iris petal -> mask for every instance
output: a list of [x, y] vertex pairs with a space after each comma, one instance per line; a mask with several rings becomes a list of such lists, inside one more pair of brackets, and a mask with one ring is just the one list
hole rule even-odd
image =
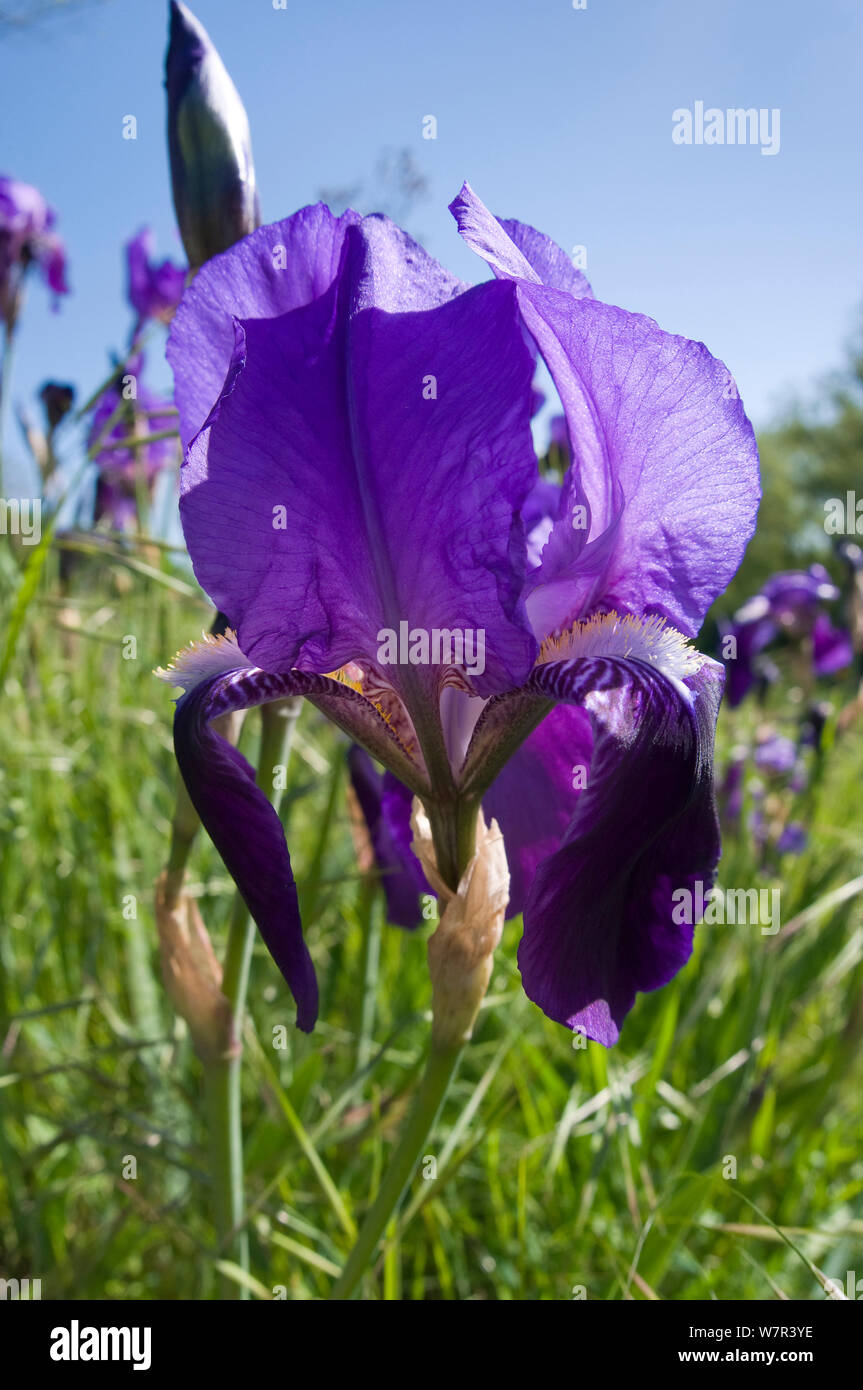
[[519, 266], [525, 259], [506, 232], [466, 184], [451, 207], [464, 239], [501, 275], [516, 280], [523, 319], [545, 360], [564, 406], [574, 462], [567, 485], [568, 495], [538, 570], [530, 577], [529, 611], [544, 632], [591, 611], [596, 604], [631, 612], [660, 611], [687, 635], [695, 634], [708, 607], [734, 576], [754, 527], [759, 494], [756, 440], [729, 372], [702, 344], [662, 332], [653, 320], [543, 284], [533, 265], [528, 276]]
[[494, 818], [501, 827], [510, 874], [510, 898], [506, 915], [509, 919], [523, 911], [531, 883], [540, 864], [559, 847], [573, 815], [592, 756], [592, 736], [589, 718], [582, 709], [562, 705], [553, 709], [510, 758], [483, 798], [483, 810], [488, 824]]
[[174, 727], [175, 751], [179, 768], [195, 809], [234, 881], [296, 1001], [298, 1026], [306, 1032], [313, 1028], [317, 1010], [317, 986], [311, 960], [302, 935], [297, 893], [281, 821], [265, 795], [256, 785], [254, 770], [240, 752], [213, 730], [212, 721], [219, 715], [296, 695], [308, 696], [344, 727], [361, 734], [376, 754], [397, 752], [396, 766], [408, 766], [387, 726], [370, 704], [350, 688], [327, 678], [291, 671], [279, 676], [248, 665], [224, 669], [231, 650], [241, 656], [233, 642], [209, 642], [181, 660], [174, 672], [161, 673], [165, 679], [182, 685], [189, 676], [190, 687], [177, 703]]
[[613, 1044], [637, 991], [654, 989], [671, 979], [691, 955], [693, 926], [673, 920], [675, 890], [687, 889], [696, 900], [699, 881], [705, 893], [712, 883], [721, 847], [713, 792], [712, 745], [722, 683], [722, 667], [708, 660], [686, 683], [691, 699], [656, 670], [638, 661], [590, 658], [539, 666], [529, 682], [543, 695], [584, 706], [592, 721], [595, 743], [587, 783], [559, 848], [539, 866], [527, 896], [519, 963], [526, 992], [550, 1017], [608, 1046]]
[[422, 920], [419, 904], [420, 892], [430, 892], [418, 860], [410, 848], [410, 822], [412, 795], [392, 774], [378, 772], [364, 749], [354, 745], [349, 751], [348, 760], [351, 782], [365, 820], [387, 906], [387, 921], [406, 928], [415, 928]]
[[242, 671], [204, 681], [182, 697], [176, 708], [174, 737], [177, 761], [194, 807], [234, 881], [271, 954], [287, 982], [297, 1005], [297, 1026], [311, 1032], [317, 1016], [318, 994], [314, 968], [303, 938], [296, 886], [280, 818], [256, 783], [254, 770], [240, 752], [213, 730], [210, 721], [217, 715], [298, 692], [285, 688], [286, 683], [257, 671]]
[[[187, 543], [199, 582], [236, 627], [243, 650], [265, 669], [333, 670], [352, 660], [376, 661], [383, 630], [483, 632], [486, 668], [476, 682], [481, 694], [513, 685], [530, 669], [536, 648], [521, 601], [525, 562], [519, 510], [536, 473], [529, 423], [531, 356], [523, 341], [512, 285], [484, 284], [435, 309], [399, 315], [366, 308], [352, 318], [348, 305], [365, 294], [367, 266], [363, 244], [356, 239], [342, 276], [316, 301], [275, 319], [244, 321], [231, 388], [190, 448], [183, 472], [181, 510]], [[422, 667], [392, 665], [392, 685], [422, 682]]]
[[465, 287], [387, 218], [379, 216], [362, 219], [350, 209], [337, 218], [323, 203], [305, 207], [287, 219], [261, 228], [204, 265], [187, 290], [172, 325], [167, 354], [174, 373], [182, 441], [186, 447], [203, 426], [222, 389], [234, 349], [233, 319], [268, 319], [302, 307], [325, 294], [342, 267], [347, 229], [363, 225], [365, 241], [374, 248], [377, 274], [365, 274], [360, 287], [363, 307], [373, 305], [390, 310], [424, 309], [451, 299]]

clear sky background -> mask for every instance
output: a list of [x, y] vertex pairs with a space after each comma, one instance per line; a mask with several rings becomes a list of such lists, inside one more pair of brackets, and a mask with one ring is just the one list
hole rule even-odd
[[[285, 216], [326, 188], [366, 181], [383, 149], [409, 146], [431, 187], [409, 220], [431, 252], [468, 280], [483, 278], [481, 265], [460, 243], [446, 206], [466, 177], [496, 213], [531, 222], [567, 247], [587, 246], [587, 273], [599, 298], [653, 315], [665, 329], [703, 340], [730, 366], [755, 425], [766, 425], [795, 391], [806, 395], [819, 377], [839, 364], [862, 298], [861, 73], [863, 3], [851, 0], [593, 0], [577, 12], [569, 0], [288, 0], [286, 10], [274, 10], [272, 0], [197, 0], [192, 5], [219, 49], [249, 111], [265, 221]], [[95, 0], [83, 8], [17, 31], [0, 27], [0, 170], [37, 185], [58, 211], [74, 292], [53, 315], [41, 286], [31, 289], [15, 369], [13, 396], [23, 402], [46, 377], [76, 382], [82, 400], [106, 375], [110, 348], [122, 349], [132, 321], [125, 299], [121, 244], [144, 223], [157, 233], [159, 255], [183, 259], [172, 213], [165, 141], [163, 70], [168, 5], [160, 0]], [[701, 100], [706, 106], [780, 108], [781, 149], [772, 158], [749, 146], [679, 146], [672, 142], [672, 111]], [[137, 141], [121, 138], [126, 114], [138, 117]], [[422, 139], [422, 117], [437, 117], [438, 139]], [[168, 383], [166, 366], [153, 362], [154, 384]]]

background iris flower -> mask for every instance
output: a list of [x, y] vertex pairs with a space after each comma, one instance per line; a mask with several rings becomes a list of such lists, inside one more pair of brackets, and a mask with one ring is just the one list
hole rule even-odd
[[822, 564], [814, 564], [806, 571], [786, 571], [770, 576], [760, 592], [741, 607], [730, 621], [720, 626], [724, 640], [733, 639], [734, 646], [729, 648], [727, 699], [733, 708], [758, 684], [766, 685], [776, 678], [778, 668], [762, 654], [782, 637], [810, 645], [812, 669], [815, 676], [831, 675], [851, 664], [854, 654], [850, 633], [832, 622], [825, 607], [839, 599], [839, 591]]
[[169, 323], [182, 294], [186, 276], [186, 270], [167, 259], [159, 263], [153, 259], [154, 239], [151, 230], [143, 227], [126, 245], [127, 275], [127, 289], [129, 301], [138, 316], [133, 339], [148, 320], [154, 319], [165, 323]]
[[68, 292], [65, 250], [59, 237], [54, 230], [56, 214], [35, 187], [6, 176], [0, 176], [0, 314], [7, 321], [14, 312], [23, 276], [32, 264], [38, 267], [46, 284], [56, 298]]
[[[88, 443], [99, 446], [94, 458], [97, 469], [94, 521], [106, 520], [114, 530], [132, 529], [138, 520], [139, 503], [143, 498], [150, 500], [157, 475], [176, 459], [176, 442], [171, 436], [149, 440], [150, 435], [161, 433], [167, 436], [175, 424], [170, 404], [138, 382], [135, 397], [126, 399], [119, 380], [128, 373], [136, 376], [143, 368], [143, 360], [138, 357], [121, 369], [117, 382], [102, 393], [92, 413], [88, 433]], [[129, 443], [138, 434], [149, 441], [136, 446]]]

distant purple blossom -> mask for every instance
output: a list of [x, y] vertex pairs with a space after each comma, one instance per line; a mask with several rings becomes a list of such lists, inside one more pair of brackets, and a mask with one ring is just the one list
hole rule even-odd
[[137, 316], [135, 335], [149, 319], [169, 323], [182, 295], [187, 274], [186, 270], [167, 259], [157, 263], [153, 258], [154, 240], [151, 230], [144, 228], [126, 244], [128, 299]]
[[[125, 388], [121, 379], [102, 394], [93, 412], [88, 433], [88, 446], [98, 449], [93, 458], [98, 469], [93, 521], [108, 520], [113, 530], [133, 529], [138, 518], [138, 500], [141, 489], [149, 499], [158, 473], [177, 457], [176, 441], [171, 438], [155, 440], [137, 447], [121, 443], [137, 435], [145, 436], [176, 428], [176, 417], [171, 411], [170, 403], [157, 396], [139, 382], [135, 373], [127, 372], [123, 378], [127, 383]], [[130, 389], [128, 383], [132, 383], [136, 394], [126, 399], [124, 391]]]
[[56, 214], [35, 187], [6, 176], [0, 176], [0, 317], [10, 324], [16, 316], [23, 278], [31, 265], [38, 268], [45, 283], [52, 292], [55, 308], [60, 295], [68, 293], [65, 249], [55, 230]]
[[756, 745], [754, 759], [756, 766], [763, 770], [775, 773], [789, 773], [794, 766], [797, 759], [797, 748], [794, 742], [786, 736], [773, 733]]
[[807, 571], [783, 571], [770, 577], [759, 594], [747, 601], [731, 620], [721, 624], [722, 645], [728, 669], [727, 701], [734, 708], [757, 684], [770, 682], [776, 673], [776, 668], [763, 654], [781, 637], [811, 643], [813, 672], [817, 676], [832, 675], [848, 666], [853, 658], [853, 646], [848, 632], [834, 625], [824, 607], [839, 598], [839, 592], [823, 565], [813, 564]]
[[348, 764], [351, 783], [366, 825], [377, 871], [380, 876], [387, 906], [387, 918], [392, 924], [408, 928], [416, 927], [420, 920], [418, 896], [431, 891], [417, 859], [409, 850], [409, 823], [410, 795], [390, 773], [378, 771], [368, 753], [357, 744], [349, 750]]
[[776, 849], [779, 854], [801, 854], [806, 847], [808, 842], [808, 834], [805, 827], [799, 822], [790, 821], [784, 827], [776, 843]]

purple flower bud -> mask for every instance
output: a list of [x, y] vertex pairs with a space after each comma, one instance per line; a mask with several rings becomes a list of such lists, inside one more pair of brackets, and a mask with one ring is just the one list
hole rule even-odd
[[243, 104], [218, 53], [202, 25], [183, 3], [172, 0], [169, 44], [166, 61], [166, 83], [168, 107], [168, 138], [174, 203], [179, 227], [191, 267], [195, 269], [257, 228], [260, 217], [248, 119]]
[[75, 388], [71, 385], [48, 381], [40, 389], [39, 395], [44, 411], [49, 433], [53, 433], [74, 405], [75, 395]]

